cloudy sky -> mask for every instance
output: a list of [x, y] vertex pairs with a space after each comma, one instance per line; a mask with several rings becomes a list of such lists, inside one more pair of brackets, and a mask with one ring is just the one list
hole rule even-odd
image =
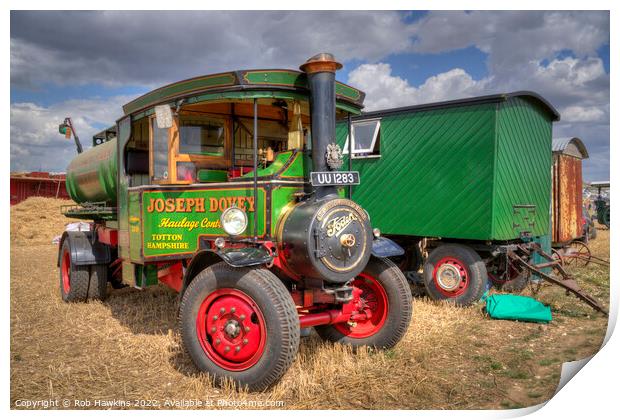
[[584, 178], [589, 181], [609, 179], [609, 12], [160, 12], [12, 12], [11, 18], [11, 170], [63, 171], [75, 151], [75, 146], [57, 133], [57, 126], [65, 116], [72, 116], [84, 144], [96, 132], [112, 124], [122, 114], [121, 105], [159, 85], [198, 75], [244, 68], [296, 68], [309, 57], [320, 51], [332, 52], [344, 65], [337, 78], [367, 92], [366, 109], [371, 110], [520, 90], [533, 90], [547, 98], [561, 113], [562, 121], [554, 126], [554, 137], [579, 136], [587, 145], [591, 157], [584, 162]]

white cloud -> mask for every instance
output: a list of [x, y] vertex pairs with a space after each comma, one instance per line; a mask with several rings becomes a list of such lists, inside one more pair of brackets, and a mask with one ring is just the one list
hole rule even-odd
[[365, 110], [371, 111], [377, 109], [396, 107], [411, 103], [411, 98], [416, 94], [417, 90], [414, 86], [409, 85], [408, 81], [396, 76], [392, 76], [391, 66], [386, 63], [379, 63], [377, 64], [364, 64], [351, 71], [349, 75], [348, 83], [362, 90], [366, 93], [365, 104]]
[[476, 81], [467, 73], [462, 69], [456, 68], [449, 71], [430, 77], [422, 84], [418, 90], [418, 101], [425, 100], [432, 102], [439, 101], [461, 97], [472, 96], [478, 95], [484, 91], [485, 87], [488, 83], [487, 79]]
[[97, 127], [102, 125], [107, 126], [113, 125], [116, 119], [122, 115], [121, 105], [128, 102], [132, 98], [120, 96], [104, 99], [70, 100], [54, 104], [48, 107], [44, 107], [31, 103], [16, 103], [11, 105], [10, 114], [10, 138], [11, 171], [29, 171], [33, 170], [54, 171], [64, 170], [71, 159], [75, 156], [76, 150], [73, 140], [66, 140], [58, 131], [58, 126], [67, 116], [71, 117], [82, 144], [86, 148], [90, 146], [92, 135], [100, 131]]
[[484, 90], [487, 80], [476, 81], [462, 69], [458, 68], [431, 77], [418, 87], [410, 85], [408, 81], [397, 76], [393, 76], [391, 66], [386, 63], [362, 64], [349, 74], [348, 83], [361, 89], [366, 93], [365, 107], [366, 111], [432, 102], [478, 95]]
[[568, 57], [563, 59], [555, 59], [546, 66], [537, 66], [537, 72], [534, 77], [548, 83], [551, 82], [558, 82], [563, 83], [565, 87], [585, 87], [590, 83], [606, 76], [601, 58], [592, 58], [590, 57], [582, 59]]
[[608, 121], [606, 112], [603, 109], [595, 107], [570, 106], [563, 109], [562, 114], [562, 120], [565, 122], [571, 122], [575, 123], [582, 122], [603, 122]]

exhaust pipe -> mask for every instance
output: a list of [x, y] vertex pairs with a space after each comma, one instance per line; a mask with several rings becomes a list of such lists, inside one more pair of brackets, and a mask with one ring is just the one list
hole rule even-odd
[[[335, 113], [336, 109], [335, 84], [335, 72], [343, 66], [337, 61], [331, 53], [320, 53], [307, 60], [300, 68], [307, 76], [310, 93], [312, 152], [313, 171], [320, 172], [334, 170], [328, 163], [327, 158], [328, 145], [335, 144]], [[315, 189], [316, 198], [320, 199], [329, 195], [337, 194], [336, 186], [322, 186]]]

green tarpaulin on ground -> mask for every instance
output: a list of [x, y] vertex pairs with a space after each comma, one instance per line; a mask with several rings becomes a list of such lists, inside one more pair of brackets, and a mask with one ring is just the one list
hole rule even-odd
[[549, 307], [534, 299], [529, 297], [506, 294], [495, 294], [486, 297], [486, 311], [491, 317], [495, 319], [516, 320], [521, 321], [547, 323], [552, 320], [552, 315]]

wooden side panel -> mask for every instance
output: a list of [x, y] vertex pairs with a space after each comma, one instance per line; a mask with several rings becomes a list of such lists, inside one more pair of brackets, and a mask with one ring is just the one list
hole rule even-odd
[[554, 162], [553, 203], [554, 207], [553, 212], [553, 242], [559, 244], [566, 243], [582, 236], [582, 163], [580, 159], [572, 156], [564, 155], [558, 155]]
[[497, 124], [497, 142], [496, 161], [493, 185], [493, 240], [509, 240], [519, 238], [525, 231], [534, 236], [541, 236], [549, 234], [549, 216], [551, 181], [550, 169], [552, 164], [551, 156], [552, 124], [548, 111], [537, 103], [523, 98], [513, 98], [500, 105]]

